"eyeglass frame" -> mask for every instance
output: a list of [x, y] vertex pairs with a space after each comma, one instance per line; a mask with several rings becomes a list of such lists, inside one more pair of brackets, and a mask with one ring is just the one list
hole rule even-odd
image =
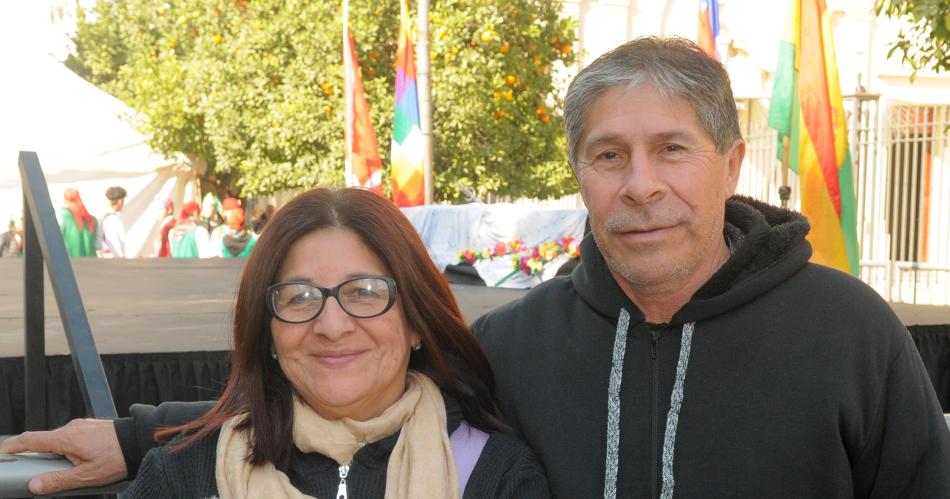
[[[269, 286], [264, 294], [268, 310], [273, 318], [285, 323], [296, 324], [305, 323], [315, 319], [321, 314], [330, 298], [335, 298], [341, 309], [349, 316], [360, 319], [366, 319], [380, 316], [391, 310], [395, 302], [398, 291], [395, 279], [389, 276], [377, 275], [359, 275], [346, 280], [331, 288], [323, 287], [308, 281], [295, 280], [278, 282]], [[362, 279], [380, 279], [386, 282], [390, 290], [388, 302], [381, 312], [370, 316], [357, 316], [350, 312], [341, 302], [339, 298], [339, 291], [345, 284]], [[281, 318], [277, 312], [274, 302], [274, 292], [278, 287], [292, 284], [303, 285], [318, 289], [323, 294], [323, 300], [320, 307], [314, 315], [306, 320], [296, 321], [291, 321]]]

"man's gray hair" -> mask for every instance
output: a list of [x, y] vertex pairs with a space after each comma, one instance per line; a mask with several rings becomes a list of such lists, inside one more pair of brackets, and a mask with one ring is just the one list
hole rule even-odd
[[721, 64], [707, 56], [695, 43], [681, 37], [641, 37], [626, 43], [601, 56], [581, 71], [571, 83], [566, 94], [564, 112], [570, 165], [576, 168], [578, 164], [578, 148], [585, 131], [586, 114], [593, 103], [606, 92], [617, 85], [632, 89], [645, 82], [653, 84], [662, 95], [675, 95], [687, 101], [697, 116], [702, 127], [714, 139], [718, 154], [724, 154], [741, 135], [736, 106], [727, 72]]

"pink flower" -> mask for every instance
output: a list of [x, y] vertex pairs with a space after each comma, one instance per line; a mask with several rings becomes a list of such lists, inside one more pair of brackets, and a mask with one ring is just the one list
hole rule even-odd
[[494, 245], [492, 252], [493, 256], [502, 256], [508, 253], [507, 246], [503, 243], [499, 242]]

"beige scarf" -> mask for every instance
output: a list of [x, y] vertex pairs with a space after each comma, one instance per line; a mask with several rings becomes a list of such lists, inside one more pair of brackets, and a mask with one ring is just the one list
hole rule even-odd
[[[388, 463], [385, 499], [434, 498], [459, 499], [455, 464], [447, 431], [444, 402], [437, 386], [425, 375], [411, 371], [407, 374], [407, 389], [402, 398], [376, 418], [366, 421], [324, 419], [298, 397], [294, 397], [293, 443], [304, 453], [318, 452], [331, 458], [340, 464], [350, 464], [354, 454], [366, 443], [377, 441], [402, 428]], [[238, 499], [263, 497], [300, 499], [313, 497], [303, 494], [292, 485], [287, 476], [269, 463], [256, 466], [249, 465], [250, 447], [249, 432], [234, 431], [234, 427], [244, 416], [234, 416], [222, 426], [216, 451], [216, 482], [222, 499]]]

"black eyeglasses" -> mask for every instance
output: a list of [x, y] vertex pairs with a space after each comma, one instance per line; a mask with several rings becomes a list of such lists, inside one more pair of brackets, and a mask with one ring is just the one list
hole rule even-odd
[[369, 275], [349, 279], [332, 288], [325, 288], [309, 282], [291, 281], [273, 284], [266, 290], [266, 303], [273, 316], [281, 321], [289, 323], [300, 323], [307, 322], [315, 318], [322, 312], [329, 297], [334, 297], [346, 313], [357, 318], [372, 318], [386, 313], [394, 304], [397, 290], [395, 281], [392, 277]]

